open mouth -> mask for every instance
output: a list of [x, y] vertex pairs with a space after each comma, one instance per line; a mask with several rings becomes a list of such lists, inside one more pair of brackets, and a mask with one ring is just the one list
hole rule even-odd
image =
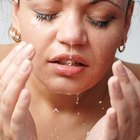
[[68, 60], [66, 61], [55, 61], [51, 63], [56, 63], [62, 65], [75, 66], [87, 66], [79, 62], [76, 62], [72, 60]]
[[82, 57], [78, 55], [74, 55], [70, 57], [69, 55], [61, 55], [59, 56], [58, 56], [48, 61], [49, 63], [53, 63], [61, 65], [71, 66], [84, 67], [88, 66], [87, 63], [83, 58], [84, 57]]

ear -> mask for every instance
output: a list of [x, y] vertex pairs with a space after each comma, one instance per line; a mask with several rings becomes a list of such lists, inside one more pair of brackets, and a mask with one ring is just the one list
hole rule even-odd
[[130, 27], [131, 21], [132, 16], [134, 7], [134, 1], [132, 1], [129, 6], [127, 10], [125, 21], [124, 26], [124, 32], [123, 37], [123, 41], [122, 41], [124, 45], [124, 43], [125, 41], [126, 43], [128, 31]]
[[18, 14], [20, 6], [18, 2], [18, 0], [13, 0], [12, 5], [13, 3], [12, 7], [13, 5], [12, 10], [12, 26], [16, 29], [19, 34], [20, 34], [20, 26], [19, 25]]

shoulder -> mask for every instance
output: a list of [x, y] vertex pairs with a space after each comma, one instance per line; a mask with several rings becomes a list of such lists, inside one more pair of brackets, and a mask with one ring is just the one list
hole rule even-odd
[[1, 62], [3, 58], [4, 60], [4, 56], [5, 58], [6, 56], [12, 49], [15, 45], [13, 44], [10, 44], [6, 45], [0, 45], [0, 60]]
[[128, 67], [136, 76], [140, 81], [140, 64], [136, 64], [125, 62], [124, 61], [124, 65]]

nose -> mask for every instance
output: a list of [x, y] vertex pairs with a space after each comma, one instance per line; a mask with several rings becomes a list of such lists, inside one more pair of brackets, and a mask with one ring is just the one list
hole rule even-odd
[[77, 14], [72, 14], [70, 15], [64, 18], [66, 19], [64, 20], [63, 21], [57, 32], [56, 39], [60, 42], [67, 45], [72, 46], [70, 45], [77, 46], [82, 46], [86, 44], [87, 42], [87, 36], [86, 31], [82, 22], [81, 18], [77, 16], [75, 15]]

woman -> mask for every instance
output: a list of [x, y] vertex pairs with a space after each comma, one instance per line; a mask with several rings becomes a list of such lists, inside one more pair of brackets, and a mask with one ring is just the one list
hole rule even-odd
[[[11, 45], [11, 47], [1, 47], [1, 54], [2, 59], [0, 67], [0, 97], [1, 101], [0, 108], [0, 135], [2, 140], [12, 139], [15, 140], [79, 140], [134, 140], [138, 137], [140, 129], [140, 108], [139, 104], [140, 100], [140, 86], [139, 81], [130, 70], [119, 61], [115, 61], [114, 57], [117, 47], [122, 52], [127, 38], [127, 34], [130, 24], [134, 2], [127, 0], [89, 0], [42, 0], [15, 0], [13, 6], [13, 22], [10, 31], [12, 37], [18, 44]], [[113, 72], [111, 72], [111, 66]]]

